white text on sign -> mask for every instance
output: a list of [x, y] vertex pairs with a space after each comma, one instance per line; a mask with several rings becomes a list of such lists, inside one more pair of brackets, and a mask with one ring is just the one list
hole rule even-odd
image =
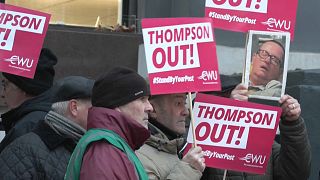
[[46, 17], [39, 16], [30, 14], [12, 11], [6, 10], [0, 10], [0, 49], [7, 50], [11, 51], [14, 43], [14, 39], [16, 31], [22, 31], [40, 34], [44, 33], [43, 32]]
[[235, 10], [242, 11], [254, 12], [263, 13], [267, 13], [268, 1], [269, 0], [206, 0], [206, 7], [209, 7], [223, 9]]

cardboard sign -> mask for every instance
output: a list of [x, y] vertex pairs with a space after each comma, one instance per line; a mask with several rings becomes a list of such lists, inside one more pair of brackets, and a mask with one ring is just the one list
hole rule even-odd
[[48, 14], [19, 7], [17, 7], [0, 3], [0, 71], [27, 77], [29, 78], [33, 78], [44, 39], [48, 26], [50, 18], [50, 15]]
[[245, 32], [249, 30], [276, 31], [290, 32], [292, 41], [294, 36], [294, 31], [296, 20], [296, 13], [298, 4], [298, 0], [233, 0], [206, 0], [205, 16], [214, 19], [215, 28], [219, 28], [227, 30]]
[[208, 18], [166, 18], [162, 19], [158, 19], [143, 19], [142, 23], [144, 43], [146, 56], [147, 66], [149, 77], [151, 92], [153, 94], [179, 93], [184, 92], [207, 91], [221, 90], [216, 51], [216, 46], [212, 24], [212, 19]]
[[[201, 94], [197, 94], [193, 110], [194, 116], [195, 133], [197, 145], [201, 146], [205, 154], [205, 160], [206, 166], [216, 168], [261, 174], [265, 172], [270, 155], [271, 149], [281, 113], [281, 109], [282, 108], [234, 100], [227, 98], [218, 97], [210, 95]], [[193, 142], [192, 132], [190, 127], [187, 140], [190, 146]]]

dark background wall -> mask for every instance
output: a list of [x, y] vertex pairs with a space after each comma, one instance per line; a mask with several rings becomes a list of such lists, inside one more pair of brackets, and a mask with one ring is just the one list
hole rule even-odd
[[69, 75], [81, 75], [93, 78], [115, 66], [125, 66], [137, 70], [138, 54], [138, 47], [142, 42], [142, 35], [140, 34], [115, 32], [105, 32], [97, 31], [92, 28], [83, 28], [59, 26], [50, 25], [43, 46], [51, 49], [58, 57], [58, 62], [55, 68], [56, 70], [56, 79]]
[[315, 70], [301, 70], [290, 72], [288, 74], [286, 93], [287, 93], [298, 99], [302, 110], [301, 115], [304, 119], [306, 124], [311, 145], [312, 151], [312, 168], [311, 173], [310, 180], [314, 180], [318, 179], [319, 175], [320, 167], [320, 135], [319, 131], [320, 125], [320, 110], [319, 106], [320, 94], [320, 68]]

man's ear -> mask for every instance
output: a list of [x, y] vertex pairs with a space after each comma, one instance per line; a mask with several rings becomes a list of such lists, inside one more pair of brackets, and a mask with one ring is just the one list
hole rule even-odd
[[69, 113], [72, 117], [76, 117], [78, 113], [77, 100], [73, 99], [71, 99], [70, 101], [69, 99], [68, 107]]

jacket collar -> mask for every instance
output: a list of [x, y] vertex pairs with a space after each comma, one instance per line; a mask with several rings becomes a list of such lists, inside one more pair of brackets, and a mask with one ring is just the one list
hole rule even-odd
[[[152, 127], [157, 127], [157, 128], [162, 131], [161, 132], [165, 134], [169, 140], [171, 140], [176, 139], [181, 137], [182, 136], [177, 134], [171, 130], [154, 119], [150, 118], [149, 121], [149, 128], [152, 135], [155, 135], [153, 134], [158, 133], [158, 130], [156, 130]], [[154, 126], [150, 126], [151, 123]]]
[[147, 144], [159, 150], [159, 151], [163, 151], [172, 154], [178, 154], [178, 150], [182, 147], [184, 143], [184, 139], [182, 138], [177, 138], [170, 140], [168, 138], [166, 134], [165, 134], [159, 129], [155, 126], [153, 124], [149, 123], [149, 129], [152, 133], [151, 137], [146, 141], [146, 145]]
[[119, 112], [115, 110], [107, 108], [99, 107], [92, 107], [89, 109], [88, 116], [88, 124], [87, 126], [88, 130], [94, 128], [102, 128], [114, 131], [116, 133], [125, 140], [132, 149], [135, 150], [139, 149], [150, 136], [150, 134], [148, 130], [140, 124], [131, 118], [126, 116]]
[[64, 137], [55, 132], [53, 129], [52, 130], [48, 124], [46, 124], [43, 120], [39, 122], [33, 132], [37, 134], [50, 150], [52, 150], [58, 147], [59, 146], [64, 145], [71, 153], [76, 145], [76, 144], [72, 139]]
[[38, 96], [32, 98], [25, 101], [19, 106], [15, 108], [10, 110], [7, 112], [2, 114], [1, 117], [3, 126], [7, 134], [13, 127], [14, 127], [17, 122], [21, 120], [24, 116], [32, 112], [38, 111], [47, 112], [51, 109], [51, 103], [52, 105], [50, 91], [46, 91]]

